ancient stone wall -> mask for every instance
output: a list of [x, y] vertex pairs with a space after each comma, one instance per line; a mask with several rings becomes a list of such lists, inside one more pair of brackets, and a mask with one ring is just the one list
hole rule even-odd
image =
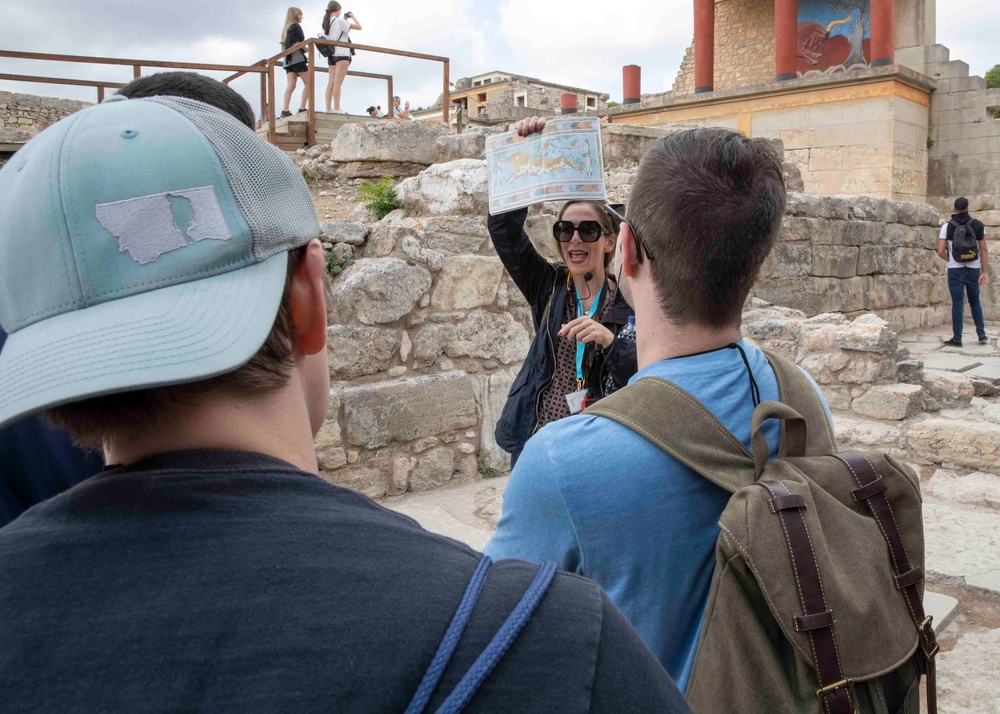
[[34, 134], [63, 118], [91, 104], [84, 102], [0, 91], [0, 127], [24, 130]]
[[935, 255], [940, 221], [936, 211], [928, 205], [862, 197], [836, 198], [793, 193], [789, 197], [785, 220], [779, 241], [765, 263], [752, 294], [774, 303], [799, 309], [810, 315], [836, 311], [849, 317], [868, 312], [877, 314], [898, 330], [937, 325], [946, 320], [950, 309], [944, 263]]
[[[774, 38], [774, 3], [770, 0], [715, 0], [715, 32], [714, 89], [721, 90], [770, 83], [775, 77]], [[673, 85], [674, 97], [694, 94], [693, 44], [687, 50]]]
[[[375, 496], [428, 489], [447, 482], [457, 473], [472, 477], [482, 470], [506, 467], [508, 457], [493, 441], [494, 427], [533, 335], [530, 309], [495, 255], [486, 230], [487, 170], [482, 156], [484, 136], [468, 141], [428, 129], [437, 153], [455, 160], [433, 164], [395, 187], [402, 207], [379, 220], [360, 207], [350, 221], [323, 223], [331, 258], [347, 267], [334, 280], [328, 335], [333, 397], [327, 421], [316, 442], [324, 478]], [[779, 319], [774, 312], [757, 313], [746, 334], [797, 358], [824, 386], [837, 409], [865, 410], [863, 398], [871, 387], [897, 382], [899, 356], [889, 328], [940, 324], [946, 317], [946, 280], [933, 251], [937, 233], [937, 212], [930, 206], [864, 198], [838, 199], [791, 193], [783, 233], [754, 290], [755, 296], [795, 308]], [[395, 140], [412, 143], [412, 127], [385, 121], [377, 139], [344, 126], [332, 158], [330, 147], [315, 147], [302, 153], [303, 167], [310, 175], [339, 174], [368, 160], [377, 165]], [[646, 128], [606, 125], [602, 131], [609, 197], [626, 201], [638, 159], [650, 141], [682, 128]], [[550, 228], [554, 206], [545, 204], [531, 209], [525, 229], [541, 252], [551, 258]], [[405, 154], [423, 162], [431, 159], [414, 148]]]

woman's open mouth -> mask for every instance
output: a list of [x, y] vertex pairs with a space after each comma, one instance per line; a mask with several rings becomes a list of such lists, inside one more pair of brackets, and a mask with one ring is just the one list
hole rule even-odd
[[589, 256], [589, 252], [585, 251], [578, 251], [572, 250], [568, 252], [568, 256], [570, 264], [580, 264], [585, 263]]

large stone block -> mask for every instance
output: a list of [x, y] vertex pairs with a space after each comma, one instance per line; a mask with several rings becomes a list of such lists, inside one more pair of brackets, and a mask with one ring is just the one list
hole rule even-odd
[[347, 457], [342, 445], [342, 434], [339, 419], [341, 401], [339, 389], [332, 389], [330, 395], [326, 418], [314, 441], [319, 468], [323, 470], [334, 470], [343, 466], [347, 463]]
[[812, 251], [811, 275], [826, 277], [849, 278], [858, 274], [858, 264], [859, 248], [852, 246], [816, 246]]
[[445, 260], [432, 294], [431, 305], [436, 309], [446, 311], [483, 307], [490, 304], [496, 299], [497, 293], [503, 274], [503, 266], [498, 258], [465, 255], [450, 257]]
[[850, 216], [849, 203], [844, 199], [793, 192], [788, 194], [786, 206], [786, 214], [793, 216], [847, 220]]
[[861, 246], [857, 269], [858, 274], [864, 275], [871, 274], [900, 274], [904, 275], [934, 273], [938, 268], [939, 258], [931, 251], [918, 248]]
[[329, 483], [338, 486], [360, 492], [370, 498], [377, 499], [384, 497], [388, 493], [391, 474], [388, 470], [367, 466], [352, 466], [344, 468], [339, 468], [333, 471], [325, 471], [321, 469], [320, 476]]
[[372, 449], [382, 447], [393, 441], [405, 442], [477, 425], [477, 414], [473, 383], [466, 373], [454, 372], [439, 375], [425, 376], [346, 388], [342, 394], [347, 443]]
[[936, 285], [941, 279], [936, 277], [924, 275], [874, 275], [873, 280], [873, 285], [869, 300], [869, 308], [884, 308], [920, 305], [928, 305], [941, 301], [933, 299], [935, 292]]
[[907, 444], [915, 455], [936, 463], [948, 463], [993, 473], [997, 472], [1000, 461], [1000, 424], [976, 422], [970, 420], [956, 421], [952, 419], [930, 419], [916, 424], [910, 429], [906, 437]]
[[488, 211], [488, 178], [486, 162], [472, 159], [462, 159], [442, 164], [434, 164], [416, 176], [400, 182], [395, 191], [400, 202], [411, 214], [421, 216], [464, 215], [481, 216]]
[[480, 458], [486, 466], [503, 471], [510, 468], [510, 455], [496, 444], [494, 432], [506, 401], [511, 386], [519, 370], [519, 367], [508, 367], [474, 377], [476, 384], [476, 398], [482, 418], [480, 429]]
[[370, 230], [362, 223], [354, 221], [327, 221], [320, 223], [320, 228], [322, 233], [330, 242], [337, 243], [345, 243], [354, 246], [359, 246], [364, 244]]
[[473, 128], [460, 134], [451, 134], [440, 136], [435, 140], [436, 146], [436, 154], [435, 163], [443, 163], [460, 159], [475, 159], [480, 160], [485, 159], [485, 147], [486, 133], [479, 128]]
[[476, 357], [482, 359], [494, 359], [506, 365], [522, 361], [526, 356], [530, 342], [528, 331], [508, 312], [496, 313], [479, 310], [475, 310], [467, 315], [464, 320], [457, 324], [446, 345], [445, 352], [450, 357]]
[[860, 385], [884, 384], [898, 381], [898, 374], [895, 360], [890, 356], [879, 355], [872, 353], [854, 353], [850, 356], [848, 365], [836, 375], [838, 380], [841, 384]]
[[419, 457], [409, 477], [409, 491], [421, 491], [433, 489], [450, 481], [455, 471], [455, 455], [451, 448], [446, 446], [441, 446], [425, 452]]
[[933, 405], [939, 408], [945, 408], [968, 407], [975, 393], [974, 378], [964, 374], [924, 368], [922, 383], [929, 400], [933, 400]]
[[447, 254], [471, 254], [478, 253], [488, 241], [489, 237], [483, 217], [466, 217], [440, 216], [412, 219], [422, 232], [421, 243], [425, 248]]
[[868, 352], [886, 355], [894, 355], [898, 346], [898, 339], [896, 334], [888, 327], [888, 323], [872, 314], [858, 318], [848, 325], [837, 328], [835, 335], [837, 345], [842, 349], [863, 352]]
[[327, 331], [327, 346], [330, 375], [333, 380], [348, 380], [385, 371], [391, 367], [400, 344], [400, 335], [397, 329], [351, 325], [331, 325]]
[[796, 243], [778, 242], [773, 247], [761, 269], [761, 274], [770, 277], [778, 278], [806, 276], [810, 274], [812, 249], [808, 243]]
[[852, 409], [857, 413], [863, 416], [885, 420], [901, 420], [909, 417], [921, 411], [923, 407], [923, 390], [921, 386], [909, 384], [896, 384], [892, 385], [877, 385], [872, 387], [863, 395], [853, 400]]
[[333, 286], [334, 319], [340, 323], [349, 323], [355, 318], [362, 323], [369, 325], [394, 322], [410, 312], [420, 298], [432, 285], [431, 275], [424, 267], [391, 257], [378, 259], [363, 259], [356, 262], [337, 277]]
[[395, 162], [431, 165], [437, 160], [437, 139], [449, 132], [445, 127], [423, 122], [367, 122], [344, 124], [331, 144], [331, 160], [337, 162]]

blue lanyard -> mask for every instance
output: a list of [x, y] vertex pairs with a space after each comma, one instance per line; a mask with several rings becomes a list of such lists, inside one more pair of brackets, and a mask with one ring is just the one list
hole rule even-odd
[[[584, 385], [583, 362], [586, 346], [583, 342], [578, 341], [576, 353], [576, 369], [578, 384], [578, 388], [582, 389]], [[601, 294], [603, 290], [603, 285], [598, 291], [588, 311], [586, 316], [592, 319], [596, 313], [600, 303]], [[582, 300], [578, 289], [574, 287], [576, 293], [577, 303], [576, 314], [578, 318], [583, 316], [583, 309]]]

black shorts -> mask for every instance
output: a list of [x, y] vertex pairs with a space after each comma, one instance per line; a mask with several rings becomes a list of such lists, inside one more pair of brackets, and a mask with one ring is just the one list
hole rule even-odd
[[352, 61], [352, 57], [349, 55], [333, 55], [328, 59], [328, 65], [332, 66], [338, 62], [345, 60], [349, 63]]
[[284, 67], [286, 73], [301, 73], [303, 74], [308, 72], [308, 62], [301, 62], [295, 64]]

